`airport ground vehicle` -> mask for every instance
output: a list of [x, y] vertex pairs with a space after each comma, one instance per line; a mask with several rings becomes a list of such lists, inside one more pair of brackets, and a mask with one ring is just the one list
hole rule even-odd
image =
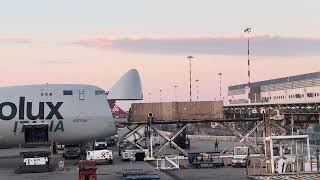
[[[184, 149], [190, 149], [190, 140], [187, 135], [186, 132], [187, 131], [184, 131], [176, 137], [173, 141], [180, 147]], [[170, 143], [170, 147], [172, 147], [171, 145]]]
[[49, 152], [45, 151], [36, 151], [32, 152], [21, 152], [20, 155], [23, 159], [23, 163], [15, 170], [15, 173], [19, 174], [24, 173], [34, 173], [49, 172], [53, 170], [54, 170], [53, 166], [51, 162], [51, 155]]
[[110, 150], [102, 149], [104, 150], [99, 150], [87, 151], [87, 160], [94, 160], [98, 163], [105, 163], [112, 164], [113, 162], [113, 155], [111, 150]]
[[107, 141], [105, 140], [107, 139], [97, 139], [96, 141], [95, 139], [94, 146], [94, 150], [98, 150], [107, 149], [108, 145]]
[[80, 149], [79, 145], [75, 144], [70, 144], [72, 145], [65, 145], [64, 149], [63, 154], [62, 156], [66, 159], [76, 159], [80, 157], [81, 150]]
[[111, 147], [116, 145], [116, 140], [113, 138], [107, 138], [106, 140], [108, 148], [109, 147]]
[[58, 144], [57, 146], [57, 150], [64, 150], [65, 146], [65, 145]]
[[124, 161], [128, 160], [137, 161], [144, 161], [145, 157], [148, 157], [149, 154], [148, 149], [134, 149], [130, 150], [126, 150], [122, 152], [122, 160]]
[[236, 147], [235, 146], [234, 151], [233, 157], [231, 161], [231, 166], [234, 167], [246, 167], [248, 163], [249, 163], [247, 158], [249, 155], [249, 148], [247, 147]]
[[96, 162], [92, 160], [83, 160], [79, 161], [79, 172], [78, 179], [81, 180], [95, 180], [97, 179], [96, 170], [97, 170], [96, 166]]
[[188, 160], [189, 164], [196, 168], [207, 167], [212, 167], [216, 168], [218, 167], [222, 167], [224, 166], [224, 162], [222, 158], [220, 156], [219, 158], [219, 153], [208, 153], [205, 152], [201, 153], [189, 153], [188, 158]]
[[93, 149], [98, 150], [107, 149], [107, 147], [111, 147], [116, 145], [116, 142], [114, 138], [113, 137], [109, 137], [109, 138], [98, 139], [94, 141], [94, 145]]

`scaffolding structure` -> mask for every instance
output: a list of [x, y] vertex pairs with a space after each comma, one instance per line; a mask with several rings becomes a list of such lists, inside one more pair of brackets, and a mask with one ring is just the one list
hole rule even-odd
[[[238, 141], [231, 145], [219, 154], [226, 154], [230, 153], [233, 149], [235, 147], [241, 143], [245, 144], [256, 153], [261, 154], [263, 153], [249, 137], [254, 133], [257, 128], [262, 126], [264, 122], [262, 118], [231, 119], [217, 119], [195, 120], [197, 119], [188, 120], [164, 121], [158, 120], [156, 121], [149, 117], [148, 121], [142, 122], [132, 122], [126, 123], [126, 127], [127, 127], [129, 131], [120, 137], [120, 144], [122, 144], [120, 151], [134, 148], [139, 149], [148, 149], [149, 155], [148, 159], [152, 160], [156, 157], [163, 156], [161, 155], [169, 153], [163, 151], [169, 146], [177, 150], [180, 155], [187, 157], [188, 153], [175, 142], [175, 139], [185, 131], [187, 127], [200, 123], [213, 123], [211, 122], [221, 123], [225, 127], [231, 130], [232, 133], [237, 137]], [[231, 125], [240, 122], [250, 122], [256, 125], [250, 129], [244, 134]], [[177, 129], [174, 132], [170, 133], [160, 130], [156, 125], [158, 124], [173, 124], [178, 125]], [[158, 147], [153, 147], [153, 136], [155, 135], [161, 137], [164, 141], [160, 143]]]
[[[123, 150], [135, 148], [140, 149], [148, 149], [149, 153], [150, 159], [165, 154], [164, 150], [169, 146], [174, 148], [182, 155], [187, 156], [187, 152], [176, 143], [177, 137], [181, 136], [188, 126], [194, 126], [201, 123], [218, 123], [227, 129], [229, 129], [236, 138], [236, 141], [221, 151], [219, 155], [226, 155], [231, 154], [234, 148], [240, 145], [244, 145], [250, 148], [253, 153], [260, 154], [264, 154], [262, 144], [258, 145], [258, 139], [270, 136], [282, 136], [288, 134], [293, 134], [294, 124], [300, 122], [304, 118], [306, 123], [315, 122], [320, 122], [320, 103], [277, 104], [264, 103], [250, 103], [252, 104], [234, 105], [223, 106], [223, 114], [218, 118], [209, 118], [197, 117], [203, 119], [195, 119], [196, 116], [189, 119], [179, 119], [175, 120], [159, 119], [159, 117], [153, 119], [153, 117], [145, 120], [139, 119], [136, 121], [126, 123], [129, 132], [120, 137], [120, 142], [126, 142], [121, 148]], [[177, 129], [174, 132], [170, 133], [163, 131], [157, 126], [162, 124], [173, 125], [179, 125]], [[161, 142], [159, 146], [154, 147], [152, 141], [155, 134], [165, 140]], [[244, 122], [248, 122], [243, 124], [249, 125], [244, 132], [244, 128], [236, 128]], [[258, 130], [263, 133], [258, 138]], [[291, 125], [291, 133], [286, 132], [288, 131]]]

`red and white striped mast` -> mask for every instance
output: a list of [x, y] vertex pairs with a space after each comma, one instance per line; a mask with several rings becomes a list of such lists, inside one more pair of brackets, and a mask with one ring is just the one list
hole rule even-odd
[[251, 79], [250, 64], [250, 33], [252, 30], [251, 28], [247, 28], [243, 31], [246, 33], [247, 33], [247, 55], [248, 59], [247, 57], [248, 61], [248, 91], [249, 89], [248, 94], [248, 99], [250, 104], [251, 102]]
[[189, 61], [189, 93], [190, 103], [192, 100], [192, 70], [191, 67], [192, 69], [191, 65], [192, 59], [195, 57], [191, 56], [188, 56], [187, 58]]

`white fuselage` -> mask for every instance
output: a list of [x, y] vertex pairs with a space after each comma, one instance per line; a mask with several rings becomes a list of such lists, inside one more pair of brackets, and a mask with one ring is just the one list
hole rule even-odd
[[116, 129], [110, 108], [107, 102], [107, 96], [104, 90], [95, 86], [70, 84], [46, 84], [44, 85], [32, 85], [4, 87], [0, 88], [0, 146], [15, 146], [19, 144], [25, 144], [25, 137], [23, 129], [23, 125], [28, 124], [48, 124], [48, 136], [50, 141], [66, 144], [71, 144], [89, 141], [113, 135], [116, 133]]

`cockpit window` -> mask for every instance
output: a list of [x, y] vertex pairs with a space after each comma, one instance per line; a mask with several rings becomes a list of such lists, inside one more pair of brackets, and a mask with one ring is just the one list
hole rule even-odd
[[103, 90], [95, 90], [95, 95], [98, 95], [105, 94], [107, 93]]
[[73, 95], [73, 91], [71, 90], [64, 90], [63, 93], [63, 95]]

